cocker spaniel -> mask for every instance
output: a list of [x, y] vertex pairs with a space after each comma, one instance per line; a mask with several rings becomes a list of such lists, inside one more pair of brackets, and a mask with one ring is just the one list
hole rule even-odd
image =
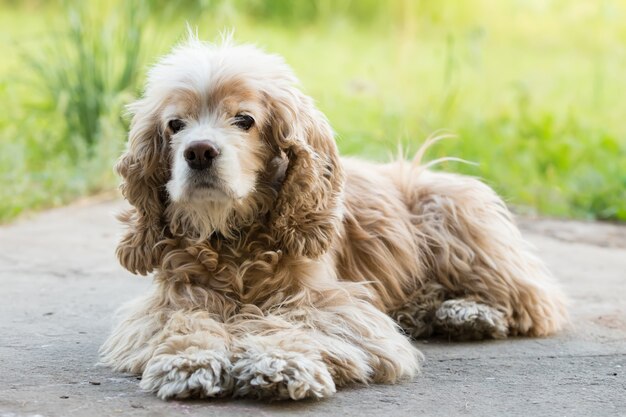
[[162, 398], [241, 396], [276, 399], [322, 398], [334, 394], [337, 387], [353, 383], [392, 383], [416, 375], [422, 356], [408, 339], [437, 335], [461, 339], [503, 338], [509, 335], [546, 336], [560, 329], [568, 319], [562, 294], [541, 262], [528, 249], [502, 200], [486, 184], [465, 176], [430, 171], [414, 160], [379, 164], [340, 157], [327, 119], [298, 88], [294, 74], [281, 58], [248, 45], [204, 43], [193, 37], [160, 60], [150, 71], [144, 96], [129, 107], [133, 115], [127, 150], [117, 164], [123, 195], [133, 207], [119, 218], [129, 227], [116, 252], [123, 267], [142, 276], [154, 271], [154, 290], [122, 308], [122, 319], [101, 349], [101, 362], [119, 371], [142, 374], [140, 386]]

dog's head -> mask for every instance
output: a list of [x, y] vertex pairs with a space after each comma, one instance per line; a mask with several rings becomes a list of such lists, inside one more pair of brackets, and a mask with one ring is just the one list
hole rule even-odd
[[121, 218], [131, 227], [118, 246], [118, 258], [130, 272], [145, 274], [160, 265], [161, 255], [158, 243], [170, 233], [204, 240], [216, 232], [229, 238], [239, 227], [265, 221], [276, 249], [295, 256], [318, 257], [327, 250], [336, 232], [340, 212], [343, 175], [331, 128], [325, 118], [296, 86], [297, 79], [281, 58], [248, 45], [234, 45], [228, 41], [218, 45], [207, 44], [192, 38], [159, 61], [149, 72], [147, 86], [142, 98], [129, 107], [133, 115], [127, 150], [116, 167], [123, 179], [122, 192], [135, 208]]

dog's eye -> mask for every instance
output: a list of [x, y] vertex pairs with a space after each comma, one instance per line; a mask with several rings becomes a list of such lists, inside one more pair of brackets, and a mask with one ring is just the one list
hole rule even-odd
[[173, 119], [168, 122], [168, 126], [174, 135], [175, 134], [177, 133], [185, 127], [185, 122], [179, 119]]
[[251, 116], [242, 114], [238, 114], [235, 116], [235, 120], [233, 124], [239, 128], [246, 131], [250, 129], [253, 125], [254, 124], [254, 120]]

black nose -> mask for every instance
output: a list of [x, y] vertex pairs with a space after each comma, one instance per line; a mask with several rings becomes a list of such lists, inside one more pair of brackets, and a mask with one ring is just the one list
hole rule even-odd
[[184, 151], [184, 156], [190, 168], [196, 170], [203, 170], [208, 168], [211, 164], [213, 159], [217, 157], [220, 153], [219, 149], [210, 141], [206, 140], [204, 141], [195, 141], [190, 143]]

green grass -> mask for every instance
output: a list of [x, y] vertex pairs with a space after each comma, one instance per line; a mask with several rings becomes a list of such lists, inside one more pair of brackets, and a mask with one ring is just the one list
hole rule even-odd
[[[427, 136], [442, 128], [458, 137], [444, 141], [429, 151], [430, 157], [453, 156], [477, 162], [478, 166], [444, 162], [439, 168], [482, 177], [511, 203], [547, 215], [599, 219], [626, 220], [626, 124], [621, 121], [626, 111], [624, 72], [626, 62], [626, 5], [619, 0], [530, 2], [486, 0], [469, 2], [341, 0], [292, 2], [247, 0], [173, 3], [153, 0], [142, 18], [127, 24], [132, 8], [93, 4], [86, 13], [93, 21], [74, 32], [64, 19], [66, 9], [53, 3], [35, 14], [24, 5], [16, 8], [0, 2], [3, 42], [11, 52], [0, 66], [0, 172], [0, 221], [10, 220], [24, 211], [60, 204], [81, 195], [115, 187], [116, 180], [110, 168], [123, 145], [126, 122], [120, 116], [123, 104], [139, 93], [146, 66], [183, 36], [185, 22], [198, 27], [201, 37], [214, 40], [222, 29], [234, 27], [237, 41], [256, 43], [285, 57], [335, 128], [342, 153], [386, 161], [402, 145], [409, 153], [415, 151]], [[78, 61], [54, 52], [61, 44], [74, 58], [82, 49], [96, 53]], [[139, 40], [131, 45], [123, 39], [134, 35]], [[33, 56], [39, 58], [38, 67], [28, 62]]]

